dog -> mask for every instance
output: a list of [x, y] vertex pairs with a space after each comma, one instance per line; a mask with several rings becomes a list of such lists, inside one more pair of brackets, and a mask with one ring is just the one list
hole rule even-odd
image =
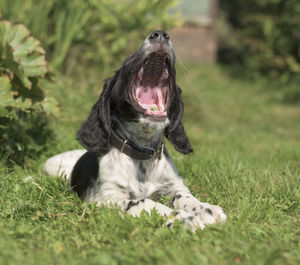
[[[98, 100], [92, 108], [88, 117], [77, 134], [77, 138], [86, 150], [75, 150], [63, 153], [50, 158], [46, 162], [44, 168], [49, 175], [64, 175], [69, 179], [71, 188], [76, 192], [81, 199], [90, 202], [95, 202], [99, 205], [116, 206], [134, 216], [139, 216], [143, 210], [150, 214], [154, 208], [158, 214], [167, 217], [166, 226], [172, 227], [176, 219], [187, 228], [195, 230], [214, 223], [223, 223], [227, 218], [221, 207], [202, 202], [195, 198], [184, 184], [169, 155], [164, 143], [165, 136], [178, 152], [187, 154], [193, 151], [186, 134], [182, 121], [184, 107], [181, 97], [182, 90], [176, 85], [175, 53], [168, 34], [163, 31], [158, 30], [151, 33], [144, 41], [141, 47], [126, 59], [121, 67], [115, 72], [114, 76], [106, 80], [101, 94]], [[155, 201], [160, 195], [171, 196], [170, 207]]]

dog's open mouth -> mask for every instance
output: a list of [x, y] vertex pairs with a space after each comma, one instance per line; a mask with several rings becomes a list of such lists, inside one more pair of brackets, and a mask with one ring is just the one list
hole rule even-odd
[[158, 117], [163, 117], [167, 116], [167, 112], [169, 103], [170, 77], [170, 59], [168, 54], [163, 52], [152, 52], [147, 58], [144, 62], [142, 66], [135, 76], [132, 83], [131, 92], [131, 96], [137, 109], [142, 112], [146, 115]]

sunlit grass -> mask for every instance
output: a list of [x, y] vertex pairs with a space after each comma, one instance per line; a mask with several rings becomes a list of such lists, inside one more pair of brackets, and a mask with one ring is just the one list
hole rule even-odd
[[150, 217], [146, 214], [139, 218], [133, 218], [114, 209], [99, 208], [92, 204], [82, 203], [68, 188], [64, 180], [43, 175], [41, 167], [47, 157], [56, 153], [80, 147], [75, 138], [76, 131], [96, 100], [101, 85], [94, 81], [90, 88], [83, 82], [68, 81], [65, 86], [61, 85], [55, 92], [61, 103], [62, 112], [61, 117], [52, 124], [57, 134], [56, 145], [43, 154], [41, 158], [31, 163], [36, 167], [24, 169], [17, 167], [11, 172], [5, 168], [4, 163], [0, 167], [0, 264], [187, 264], [300, 264], [300, 227], [299, 223], [300, 179], [300, 106], [281, 105], [271, 100], [270, 94], [265, 92], [264, 82], [253, 83], [229, 78], [219, 66], [203, 66], [187, 65], [187, 73], [179, 72], [178, 82], [183, 90], [185, 106], [185, 126], [195, 151], [193, 155], [184, 156], [177, 153], [169, 146], [174, 161], [188, 186], [199, 199], [222, 206], [228, 215], [228, 221], [223, 225], [214, 225], [194, 234], [184, 230], [179, 226], [171, 230], [165, 227], [163, 218], [155, 214]]

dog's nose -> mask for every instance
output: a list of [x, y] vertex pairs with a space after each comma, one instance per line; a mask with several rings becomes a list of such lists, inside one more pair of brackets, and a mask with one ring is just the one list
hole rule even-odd
[[162, 31], [155, 31], [151, 33], [149, 37], [149, 40], [154, 41], [156, 41], [165, 42], [169, 40], [169, 36], [166, 32]]

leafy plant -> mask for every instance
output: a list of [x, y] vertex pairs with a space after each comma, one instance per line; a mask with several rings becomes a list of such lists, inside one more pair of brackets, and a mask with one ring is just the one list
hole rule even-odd
[[[43, 126], [35, 126], [40, 130], [34, 134], [29, 133], [28, 128], [36, 124], [40, 124], [39, 120], [45, 120], [44, 114], [58, 114], [58, 108], [55, 99], [50, 97], [46, 98], [45, 92], [41, 87], [41, 81], [46, 82], [46, 76], [48, 73], [47, 64], [45, 58], [45, 53], [38, 40], [31, 36], [30, 31], [23, 25], [13, 25], [7, 21], [1, 21], [0, 24], [0, 135], [1, 133], [0, 143], [2, 150], [9, 152], [12, 158], [18, 152], [23, 152], [22, 157], [25, 157], [26, 146], [31, 142], [28, 138], [32, 138], [32, 142], [37, 142], [38, 134], [43, 135], [44, 130], [43, 127], [47, 127], [44, 121]], [[37, 116], [35, 113], [41, 114]]]
[[18, 25], [14, 26], [9, 22], [3, 20], [0, 24], [0, 75], [1, 100], [0, 113], [8, 115], [8, 107], [13, 107], [25, 111], [32, 109], [43, 111], [48, 113], [57, 114], [58, 110], [55, 104], [55, 99], [50, 99], [45, 97], [45, 93], [40, 86], [40, 79], [45, 78], [48, 71], [45, 57], [45, 53], [38, 40], [32, 37], [30, 31], [23, 25]]

